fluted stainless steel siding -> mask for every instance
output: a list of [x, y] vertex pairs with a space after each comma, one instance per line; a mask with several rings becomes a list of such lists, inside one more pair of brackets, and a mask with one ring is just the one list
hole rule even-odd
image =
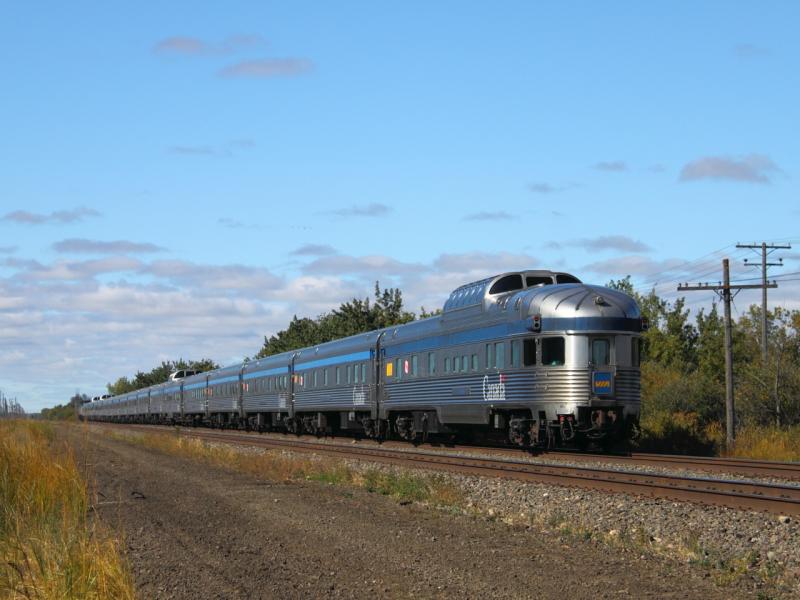
[[[493, 406], [547, 403], [587, 403], [591, 397], [591, 373], [590, 369], [545, 368], [498, 372], [494, 371], [468, 373], [430, 378], [413, 378], [387, 383], [385, 406], [391, 410], [448, 405], [462, 405], [489, 404]], [[622, 402], [639, 402], [640, 386], [639, 369], [618, 369], [615, 381], [615, 393], [612, 399]], [[491, 386], [501, 383], [501, 375], [504, 391], [502, 397], [490, 393], [488, 398], [484, 398], [484, 381]]]
[[276, 412], [282, 409], [286, 409], [286, 397], [289, 392], [278, 392], [274, 390], [260, 393], [248, 392], [245, 393], [243, 399], [243, 407], [245, 412]]
[[335, 388], [315, 389], [303, 389], [295, 391], [295, 411], [338, 411], [369, 410], [372, 406], [371, 399], [373, 395], [373, 386], [369, 384], [361, 385], [340, 386]]
[[193, 393], [199, 390], [184, 391], [184, 414], [204, 414], [206, 409], [206, 403], [205, 388], [198, 388], [201, 393], [198, 397], [194, 397]]
[[213, 413], [216, 412], [233, 412], [238, 409], [237, 402], [237, 398], [233, 396], [220, 394], [209, 396], [208, 403], [209, 411]]
[[[489, 403], [495, 405], [524, 403], [538, 401], [567, 402], [588, 401], [590, 394], [590, 372], [586, 369], [554, 369], [533, 370], [473, 372], [432, 378], [408, 379], [393, 382], [386, 385], [387, 394], [386, 405], [394, 407], [429, 404]], [[498, 385], [503, 377], [504, 399], [493, 396], [488, 401], [484, 399], [484, 378], [489, 385]]]

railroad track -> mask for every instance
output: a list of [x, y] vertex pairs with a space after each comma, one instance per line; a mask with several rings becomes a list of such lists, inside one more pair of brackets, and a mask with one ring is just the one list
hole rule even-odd
[[[397, 450], [382, 446], [365, 447], [354, 444], [325, 443], [252, 435], [243, 433], [181, 428], [179, 434], [206, 440], [328, 455], [348, 459], [386, 463], [415, 468], [424, 468], [456, 473], [503, 478], [609, 492], [627, 493], [648, 497], [706, 504], [785, 515], [800, 516], [800, 487], [743, 481], [702, 478], [566, 465], [538, 464], [520, 460], [451, 455], [429, 450], [411, 449]], [[125, 428], [153, 431], [153, 426], [121, 426]]]
[[[800, 463], [768, 461], [748, 459], [726, 458], [660, 454], [635, 452], [631, 454], [600, 454], [557, 450], [553, 451], [534, 451], [529, 454], [555, 460], [564, 459], [577, 462], [649, 466], [672, 470], [684, 470], [735, 475], [756, 478], [773, 478], [791, 481], [800, 481]], [[416, 448], [428, 448], [434, 451], [456, 451], [464, 453], [486, 453], [513, 458], [520, 456], [525, 450], [504, 446], [486, 446], [426, 443]], [[358, 444], [384, 448], [396, 448], [406, 450], [413, 447], [407, 442], [388, 441], [381, 443], [367, 439], [360, 439]], [[313, 442], [319, 438], [305, 434], [292, 439]], [[171, 429], [173, 427], [148, 425], [143, 427], [150, 430], [154, 428]], [[264, 438], [277, 436], [286, 437], [281, 434], [265, 434]], [[254, 438], [256, 433], [237, 432]]]
[[753, 477], [771, 477], [789, 480], [800, 480], [800, 463], [765, 461], [748, 459], [705, 457], [643, 453], [634, 453], [630, 455], [600, 455], [565, 452], [555, 452], [550, 455], [557, 457], [562, 456], [566, 458], [587, 462], [617, 462], [621, 464], [643, 465], [661, 467], [672, 469], [682, 469], [742, 475]]

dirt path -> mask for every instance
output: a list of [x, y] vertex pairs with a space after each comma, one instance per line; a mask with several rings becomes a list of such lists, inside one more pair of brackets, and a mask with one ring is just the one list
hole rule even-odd
[[563, 543], [555, 537], [470, 517], [453, 515], [412, 505], [400, 506], [397, 501], [361, 490], [313, 483], [275, 484], [166, 455], [92, 433], [82, 456], [96, 482], [100, 517], [124, 535], [138, 591], [142, 598], [310, 598], [314, 597], [515, 598], [732, 598], [731, 590], [721, 591], [690, 567], [661, 564], [630, 553], [614, 552], [588, 542]]

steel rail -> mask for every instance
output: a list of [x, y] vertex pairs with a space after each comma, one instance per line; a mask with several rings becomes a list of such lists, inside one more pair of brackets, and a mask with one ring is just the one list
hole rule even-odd
[[562, 457], [587, 462], [618, 462], [622, 464], [648, 465], [674, 469], [678, 468], [732, 474], [756, 477], [770, 477], [789, 480], [800, 480], [800, 463], [769, 461], [749, 459], [708, 457], [645, 453], [634, 452], [630, 455], [606, 454], [593, 454], [566, 452], [552, 452], [547, 456]]
[[[793, 481], [800, 481], [800, 463], [769, 461], [749, 459], [694, 456], [634, 452], [630, 454], [608, 453], [600, 454], [562, 450], [544, 451], [526, 450], [504, 446], [483, 446], [467, 444], [444, 444], [431, 442], [411, 447], [410, 442], [386, 441], [381, 443], [367, 439], [360, 439], [357, 443], [392, 448], [430, 448], [434, 450], [455, 451], [469, 453], [486, 453], [499, 454], [513, 458], [524, 452], [532, 456], [539, 456], [554, 460], [566, 459], [581, 462], [618, 463], [622, 465], [631, 465], [652, 466], [671, 470], [682, 469], [713, 473], [720, 473], [757, 478], [772, 478]], [[319, 439], [314, 436], [304, 434], [293, 439], [306, 441]], [[171, 429], [172, 426], [141, 425], [139, 427], [151, 428], [158, 427]], [[238, 431], [240, 435], [252, 437], [257, 434]], [[279, 435], [272, 433], [264, 437]]]
[[[432, 451], [414, 450], [393, 450], [386, 448], [367, 448], [348, 445], [259, 437], [222, 431], [185, 429], [178, 429], [179, 435], [220, 442], [299, 451], [420, 468], [426, 468], [458, 473], [511, 479], [610, 492], [623, 492], [641, 496], [691, 502], [786, 515], [800, 516], [800, 487], [751, 482], [701, 478], [565, 465], [544, 465], [517, 460], [459, 456]], [[138, 429], [153, 429], [147, 426], [133, 426]]]

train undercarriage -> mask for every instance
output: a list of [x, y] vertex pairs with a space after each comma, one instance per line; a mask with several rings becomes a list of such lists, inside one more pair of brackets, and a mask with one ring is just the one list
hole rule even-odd
[[327, 437], [347, 436], [380, 440], [402, 440], [413, 444], [424, 443], [486, 443], [534, 449], [569, 448], [587, 450], [607, 450], [626, 445], [638, 435], [638, 420], [635, 415], [625, 414], [622, 406], [597, 407], [578, 407], [576, 413], [559, 414], [556, 419], [547, 419], [545, 412], [528, 409], [498, 410], [491, 413], [489, 423], [485, 425], [441, 423], [436, 410], [421, 410], [388, 412], [385, 418], [375, 418], [368, 412], [345, 412], [273, 413], [248, 413], [224, 412], [208, 414], [194, 414], [166, 413], [94, 418], [94, 420], [127, 423], [164, 425], [281, 433]]

